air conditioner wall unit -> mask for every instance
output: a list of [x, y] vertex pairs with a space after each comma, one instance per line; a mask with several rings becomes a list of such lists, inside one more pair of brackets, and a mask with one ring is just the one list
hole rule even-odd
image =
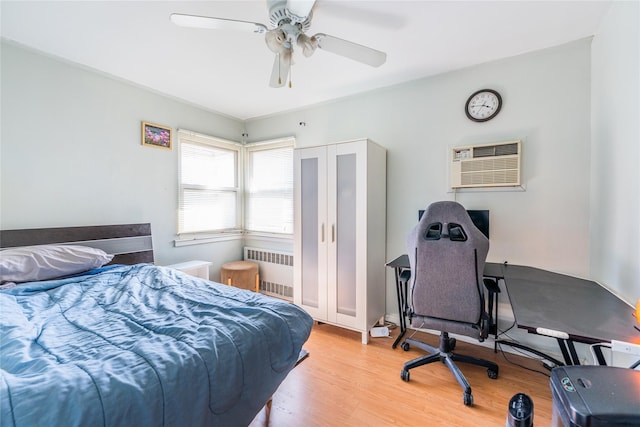
[[507, 187], [521, 185], [521, 140], [497, 143], [458, 147], [453, 148], [451, 154], [451, 188]]

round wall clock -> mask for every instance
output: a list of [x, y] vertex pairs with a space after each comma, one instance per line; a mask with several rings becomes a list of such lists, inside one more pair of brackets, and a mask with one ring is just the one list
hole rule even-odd
[[465, 106], [465, 113], [470, 120], [478, 122], [485, 122], [495, 117], [500, 111], [502, 104], [502, 100], [501, 96], [497, 91], [490, 89], [482, 89], [472, 94], [468, 99]]

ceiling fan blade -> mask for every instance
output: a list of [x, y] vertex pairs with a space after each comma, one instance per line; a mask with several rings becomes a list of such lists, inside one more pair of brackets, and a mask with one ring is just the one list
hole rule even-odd
[[289, 16], [296, 22], [304, 22], [309, 15], [315, 3], [315, 0], [288, 0], [286, 7]]
[[283, 54], [276, 54], [275, 57], [269, 85], [272, 87], [276, 88], [284, 86], [286, 84], [289, 72], [291, 55]]
[[349, 41], [321, 33], [314, 35], [318, 41], [318, 47], [322, 49], [354, 60], [374, 67], [378, 67], [385, 63], [386, 59], [386, 53]]
[[170, 15], [171, 22], [179, 26], [194, 28], [231, 30], [248, 31], [260, 34], [264, 33], [268, 30], [265, 25], [251, 22], [219, 18], [174, 13]]

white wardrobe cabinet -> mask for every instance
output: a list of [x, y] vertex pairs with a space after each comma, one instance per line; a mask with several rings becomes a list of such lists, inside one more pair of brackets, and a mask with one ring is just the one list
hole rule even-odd
[[295, 204], [294, 283], [294, 303], [303, 307], [315, 320], [362, 332], [362, 343], [368, 343], [368, 330], [385, 316], [386, 188], [386, 149], [365, 139], [315, 147], [296, 149], [294, 155]]

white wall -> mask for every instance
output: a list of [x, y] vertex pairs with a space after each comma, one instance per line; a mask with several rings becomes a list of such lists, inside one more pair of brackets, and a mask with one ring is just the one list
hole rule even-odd
[[[448, 148], [456, 145], [501, 141], [516, 138], [523, 138], [523, 180], [527, 191], [478, 192], [458, 194], [456, 199], [468, 208], [490, 209], [491, 233], [490, 261], [530, 265], [586, 277], [589, 271], [589, 252], [590, 96], [590, 40], [582, 40], [564, 46], [502, 60], [292, 112], [248, 121], [247, 128], [251, 140], [296, 134], [298, 146], [307, 146], [367, 136], [388, 149], [387, 256], [388, 261], [405, 252], [405, 238], [417, 221], [417, 211], [434, 201], [455, 198], [448, 188]], [[464, 107], [467, 98], [473, 91], [487, 87], [496, 89], [503, 95], [503, 109], [494, 120], [484, 123], [474, 123], [465, 118]], [[397, 313], [393, 274], [387, 271], [387, 313]]]
[[[405, 237], [417, 221], [417, 210], [436, 200], [456, 198], [467, 207], [491, 210], [491, 261], [525, 264], [599, 280], [633, 303], [639, 295], [639, 167], [638, 2], [615, 4], [595, 40], [585, 40], [294, 111], [242, 122], [194, 107], [10, 44], [2, 43], [1, 97], [0, 224], [2, 229], [151, 221], [158, 264], [166, 264], [191, 259], [213, 260], [215, 272], [223, 262], [241, 257], [241, 242], [173, 248], [177, 214], [177, 150], [168, 151], [140, 146], [140, 121], [144, 120], [237, 140], [245, 126], [251, 141], [294, 135], [300, 147], [367, 137], [388, 148], [387, 193], [387, 260], [405, 252]], [[523, 191], [452, 193], [447, 189], [447, 157], [450, 146], [500, 141], [523, 138]], [[488, 123], [470, 123], [462, 110], [469, 94], [485, 86], [501, 92], [505, 103], [499, 116]], [[387, 312], [397, 316], [393, 275], [387, 271]]]
[[4, 229], [148, 222], [152, 225], [156, 263], [167, 264], [193, 259], [214, 261], [214, 272], [224, 262], [241, 257], [241, 243], [235, 242], [174, 248], [173, 243], [177, 229], [178, 153], [176, 146], [170, 151], [141, 145], [141, 121], [148, 121], [176, 128], [182, 128], [235, 140], [239, 140], [244, 126], [240, 121], [202, 110], [80, 67], [63, 62], [3, 41], [1, 48], [1, 124], [1, 210], [0, 225]]
[[635, 304], [640, 297], [640, 184], [640, 2], [614, 2], [593, 42], [592, 51], [592, 99], [591, 124], [592, 128], [591, 183], [591, 277], [607, 286], [630, 303]]

